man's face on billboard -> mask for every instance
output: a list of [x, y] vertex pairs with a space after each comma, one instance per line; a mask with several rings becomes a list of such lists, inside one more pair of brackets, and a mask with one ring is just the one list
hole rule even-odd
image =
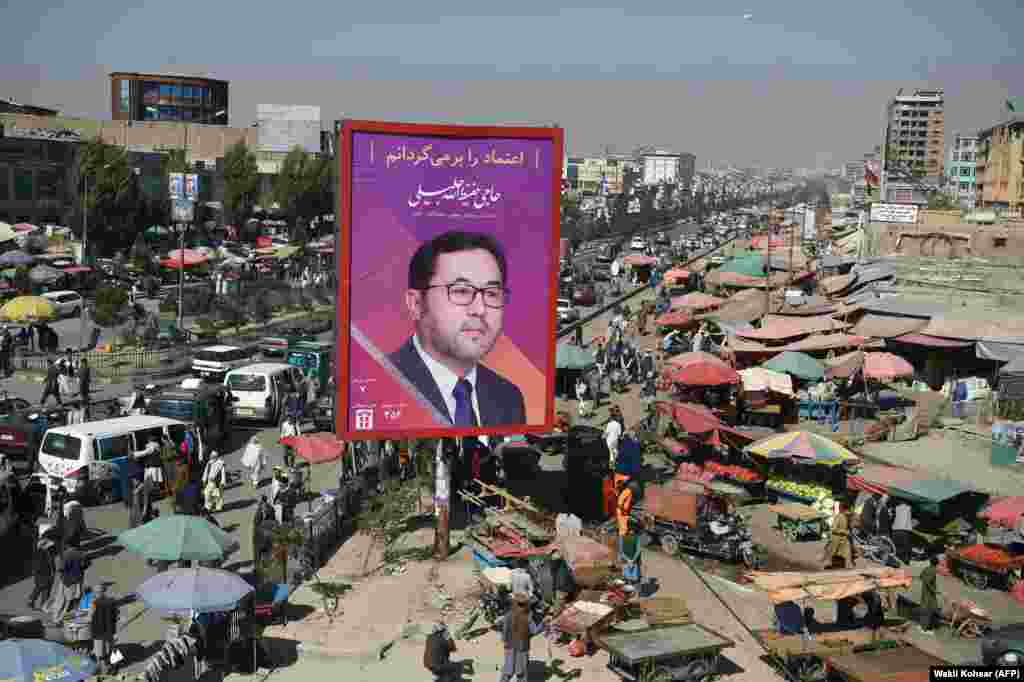
[[[415, 320], [418, 337], [425, 350], [461, 377], [481, 360], [494, 346], [502, 330], [503, 307], [492, 307], [496, 300], [489, 298], [490, 306], [484, 301], [487, 291], [474, 291], [491, 289], [491, 295], [505, 287], [497, 261], [489, 251], [480, 248], [437, 255], [433, 276], [426, 291], [410, 291], [407, 302]], [[463, 304], [471, 295], [473, 299], [467, 304]]]

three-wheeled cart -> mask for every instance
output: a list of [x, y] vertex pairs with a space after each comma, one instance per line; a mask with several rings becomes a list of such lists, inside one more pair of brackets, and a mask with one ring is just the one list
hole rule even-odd
[[948, 662], [929, 654], [907, 642], [900, 642], [900, 646], [851, 652], [826, 657], [825, 663], [833, 678], [846, 682], [928, 682], [931, 667], [948, 666]]
[[708, 628], [695, 622], [690, 624], [648, 628], [629, 632], [612, 630], [594, 636], [595, 644], [609, 653], [608, 668], [625, 680], [632, 682], [643, 680], [647, 682], [703, 682], [712, 678], [717, 672], [722, 650], [733, 646], [735, 642]]
[[783, 503], [769, 506], [769, 510], [777, 515], [777, 528], [789, 542], [793, 542], [822, 540], [828, 529], [828, 515], [820, 511], [806, 505], [795, 503]]

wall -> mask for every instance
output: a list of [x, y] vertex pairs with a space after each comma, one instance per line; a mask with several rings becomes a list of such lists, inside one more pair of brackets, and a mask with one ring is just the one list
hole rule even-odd
[[[980, 225], [956, 222], [938, 223], [906, 225], [871, 223], [871, 229], [879, 238], [877, 252], [882, 255], [893, 256], [916, 256], [961, 257], [969, 255], [977, 257], [1011, 256], [1016, 257], [1024, 256], [1024, 222], [1013, 222], [991, 225]], [[934, 236], [928, 233], [949, 233], [949, 238]], [[958, 239], [953, 235], [966, 235], [968, 240]], [[903, 239], [899, 239], [901, 233], [905, 233]]]

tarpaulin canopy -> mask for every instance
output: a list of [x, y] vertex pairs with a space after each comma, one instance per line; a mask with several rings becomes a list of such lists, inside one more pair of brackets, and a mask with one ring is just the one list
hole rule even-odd
[[739, 372], [744, 390], [750, 392], [773, 392], [793, 397], [794, 393], [791, 377], [787, 374], [770, 370], [763, 367], [746, 368]]
[[834, 296], [840, 294], [851, 286], [856, 280], [856, 274], [851, 274], [831, 276], [825, 278], [820, 281], [821, 290], [830, 296]]
[[917, 477], [907, 480], [894, 482], [890, 487], [890, 495], [894, 497], [901, 497], [912, 502], [931, 503], [935, 504], [943, 502], [965, 493], [974, 492], [971, 488], [957, 481], [948, 479], [924, 478]]
[[863, 351], [856, 350], [831, 359], [826, 359], [824, 362], [826, 366], [825, 376], [830, 379], [833, 378], [847, 378], [855, 374], [863, 366]]
[[831, 331], [838, 331], [850, 326], [829, 316], [793, 317], [784, 317], [769, 315], [764, 318], [761, 328], [738, 333], [737, 335], [747, 338], [769, 340], [777, 340], [809, 335], [816, 332]]
[[927, 325], [927, 320], [911, 317], [903, 317], [871, 314], [867, 314], [850, 329], [850, 333], [865, 337], [886, 338], [892, 338], [919, 331]]
[[[768, 295], [765, 291], [752, 290], [745, 292], [741, 292], [729, 298], [726, 303], [721, 306], [716, 310], [701, 315], [696, 319], [704, 319], [737, 322], [751, 322], [764, 316], [768, 308]], [[741, 296], [748, 293], [755, 296]]]
[[783, 298], [780, 304], [773, 307], [777, 315], [788, 316], [810, 316], [831, 315], [835, 313], [838, 305], [821, 296], [810, 296], [794, 301], [787, 301]]
[[721, 445], [721, 433], [727, 433], [748, 442], [754, 440], [751, 436], [729, 426], [725, 424], [704, 405], [671, 401], [657, 401], [655, 405], [659, 412], [671, 417], [678, 426], [687, 433], [701, 436], [706, 444], [713, 445]]
[[670, 310], [656, 318], [654, 322], [656, 326], [675, 327], [681, 327], [689, 325], [695, 322], [695, 319], [689, 311], [683, 310]]
[[338, 438], [335, 434], [324, 432], [312, 433], [294, 436], [286, 436], [279, 439], [282, 444], [292, 448], [299, 457], [311, 463], [321, 463], [334, 461], [341, 458], [345, 452], [346, 443]]
[[946, 348], [951, 349], [970, 347], [974, 342], [949, 339], [942, 338], [919, 333], [909, 333], [890, 339], [891, 341], [934, 348]]
[[892, 589], [905, 589], [910, 587], [912, 580], [911, 576], [907, 571], [888, 568], [875, 568], [865, 567], [852, 570], [832, 570], [820, 572], [752, 572], [745, 575], [755, 587], [767, 593], [771, 601], [776, 604], [789, 601], [799, 602], [807, 599], [832, 601], [859, 595], [870, 591]]
[[671, 308], [681, 308], [704, 309], [717, 307], [726, 302], [726, 300], [700, 292], [691, 292], [682, 296], [676, 297], [671, 299]]
[[780, 351], [780, 346], [769, 346], [763, 343], [756, 341], [748, 340], [734, 335], [730, 333], [726, 340], [726, 346], [728, 350], [739, 353], [753, 353], [776, 354]]
[[1008, 363], [1001, 368], [999, 374], [999, 393], [1000, 399], [1009, 400], [1024, 399], [1024, 356], [1021, 356]]
[[1010, 362], [1020, 357], [1024, 357], [1024, 344], [1020, 344], [989, 341], [978, 341], [975, 346], [976, 356], [980, 359], [989, 360], [999, 362]]
[[593, 352], [580, 346], [568, 343], [559, 343], [556, 349], [556, 369], [570, 369], [575, 370], [584, 369], [591, 366], [595, 363], [595, 358]]
[[863, 374], [868, 378], [878, 380], [890, 380], [901, 377], [909, 377], [914, 375], [914, 367], [908, 362], [895, 354], [884, 352], [869, 352], [864, 354]]
[[628, 265], [637, 266], [650, 266], [656, 264], [659, 260], [655, 257], [638, 254], [630, 254], [623, 257], [623, 263]]
[[1006, 343], [1024, 343], [1024, 319], [1020, 316], [998, 316], [986, 311], [979, 311], [975, 314], [964, 311], [932, 318], [927, 326], [918, 331], [933, 336], [972, 341], [1000, 341]]
[[678, 355], [670, 359], [666, 365], [666, 373], [671, 382], [694, 386], [709, 386], [727, 384], [734, 384], [740, 381], [738, 373], [721, 359], [705, 352], [690, 352]]
[[910, 480], [921, 475], [918, 471], [885, 465], [867, 463], [862, 465], [858, 473], [847, 477], [847, 486], [849, 490], [864, 491], [882, 495], [889, 494], [890, 487], [896, 483], [902, 481]]
[[825, 365], [811, 356], [798, 352], [787, 351], [779, 354], [762, 364], [764, 368], [789, 374], [803, 380], [819, 380], [825, 375]]
[[802, 340], [794, 342], [783, 347], [778, 350], [784, 350], [804, 352], [810, 352], [823, 351], [837, 348], [856, 347], [881, 347], [881, 342], [872, 342], [870, 338], [844, 333], [830, 334], [814, 335]]
[[989, 503], [978, 515], [989, 522], [989, 524], [1016, 530], [1021, 519], [1024, 515], [1024, 496], [1000, 497]]
[[727, 261], [716, 270], [720, 273], [732, 273], [755, 277], [764, 278], [766, 274], [765, 270], [768, 265], [761, 254], [754, 255], [736, 258]]

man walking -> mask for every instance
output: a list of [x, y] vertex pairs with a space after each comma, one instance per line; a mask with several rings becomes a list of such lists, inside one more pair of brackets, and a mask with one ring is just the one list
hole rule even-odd
[[610, 411], [610, 416], [604, 431], [605, 442], [609, 451], [609, 458], [610, 466], [613, 470], [618, 454], [618, 444], [623, 431], [621, 413], [617, 405], [613, 405]]
[[83, 358], [80, 363], [79, 378], [79, 388], [82, 404], [86, 411], [88, 411], [90, 404], [91, 376], [91, 370], [87, 359]]
[[913, 525], [911, 507], [906, 501], [900, 500], [895, 509], [894, 517], [892, 527], [892, 537], [896, 550], [898, 558], [904, 563], [909, 563], [911, 556], [911, 533]]
[[94, 647], [94, 656], [97, 660], [100, 672], [105, 674], [112, 651], [117, 629], [118, 613], [118, 606], [116, 601], [108, 596], [106, 583], [100, 582], [96, 587], [96, 594], [90, 606], [91, 628]]
[[62, 401], [59, 388], [59, 382], [60, 372], [52, 357], [47, 359], [47, 367], [42, 396], [40, 400], [40, 405], [44, 406], [51, 395], [55, 398], [58, 406], [62, 406]]
[[921, 593], [922, 629], [930, 633], [934, 628], [939, 616], [939, 601], [940, 595], [937, 583], [937, 568], [939, 561], [938, 555], [931, 555], [929, 565], [920, 573]]
[[38, 544], [33, 560], [33, 570], [34, 586], [26, 605], [31, 609], [35, 609], [37, 598], [42, 606], [48, 601], [53, 586], [56, 570], [53, 540], [43, 539]]
[[529, 597], [517, 593], [513, 598], [510, 610], [501, 623], [504, 646], [504, 663], [499, 682], [508, 682], [514, 677], [520, 682], [527, 682], [530, 644], [532, 637], [543, 630], [545, 622], [535, 622], [531, 614]]

